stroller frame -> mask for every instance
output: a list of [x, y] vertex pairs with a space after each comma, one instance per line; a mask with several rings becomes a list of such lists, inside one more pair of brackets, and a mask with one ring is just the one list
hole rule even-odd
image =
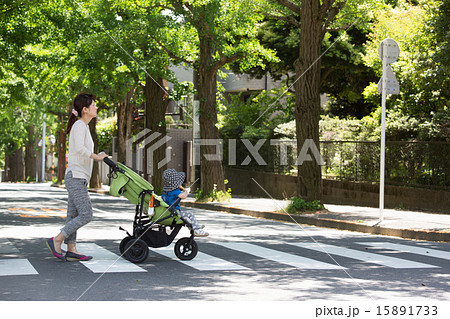
[[[184, 225], [190, 228], [190, 237], [185, 237], [178, 240], [174, 248], [176, 256], [182, 260], [191, 260], [198, 254], [198, 246], [194, 239], [194, 232], [191, 223], [180, 216], [175, 208], [179, 203], [181, 199], [179, 198], [171, 205], [167, 207], [162, 215], [170, 213], [157, 219], [144, 214], [145, 200], [146, 195], [152, 196], [155, 194], [153, 189], [143, 189], [138, 195], [133, 223], [133, 230], [131, 234], [120, 226], [119, 229], [126, 232], [127, 236], [120, 242], [119, 248], [120, 252], [124, 258], [134, 263], [139, 263], [144, 261], [148, 257], [149, 247], [156, 248], [169, 246]], [[108, 158], [104, 158], [104, 162], [110, 166], [110, 172], [107, 176], [113, 179], [117, 178], [117, 173], [126, 174], [125, 170]], [[154, 197], [154, 208], [161, 206], [160, 201]], [[173, 219], [172, 223], [168, 225], [159, 224], [171, 218]], [[177, 220], [181, 220], [183, 224], [177, 223]], [[166, 230], [170, 230], [169, 235]]]

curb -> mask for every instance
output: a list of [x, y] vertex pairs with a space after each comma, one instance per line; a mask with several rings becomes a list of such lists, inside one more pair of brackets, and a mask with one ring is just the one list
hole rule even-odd
[[240, 214], [260, 218], [286, 222], [304, 224], [322, 227], [373, 234], [379, 235], [399, 237], [408, 239], [443, 242], [450, 242], [450, 232], [433, 231], [389, 228], [377, 226], [373, 226], [332, 219], [321, 219], [307, 216], [295, 215], [288, 215], [284, 213], [265, 211], [267, 212], [253, 211], [232, 207], [205, 203], [187, 202], [181, 202], [181, 206], [196, 208], [215, 211], [222, 211], [234, 214]]

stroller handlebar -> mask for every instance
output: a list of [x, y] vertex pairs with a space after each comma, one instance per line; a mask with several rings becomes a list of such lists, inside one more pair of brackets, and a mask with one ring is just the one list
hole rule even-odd
[[106, 156], [103, 160], [107, 165], [113, 168], [116, 167], [116, 163], [107, 157]]

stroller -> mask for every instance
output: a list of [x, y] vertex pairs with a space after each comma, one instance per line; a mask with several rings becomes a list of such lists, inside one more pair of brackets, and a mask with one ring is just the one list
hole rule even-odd
[[178, 205], [180, 198], [170, 206], [163, 201], [161, 197], [154, 193], [154, 189], [151, 184], [127, 166], [121, 163], [117, 163], [106, 157], [104, 161], [110, 168], [110, 172], [108, 176], [112, 179], [110, 187], [110, 193], [114, 196], [124, 196], [132, 203], [136, 205], [135, 215], [133, 225], [133, 234], [128, 233], [125, 229], [119, 227], [120, 230], [126, 231], [127, 235], [121, 242], [119, 247], [120, 251], [124, 258], [134, 263], [140, 263], [146, 260], [149, 251], [149, 247], [154, 248], [165, 247], [171, 244], [178, 233], [183, 226], [190, 228], [191, 237], [185, 237], [180, 239], [176, 242], [174, 250], [177, 257], [182, 260], [191, 260], [198, 254], [198, 246], [194, 239], [194, 233], [191, 225], [188, 221], [184, 220], [174, 208]]

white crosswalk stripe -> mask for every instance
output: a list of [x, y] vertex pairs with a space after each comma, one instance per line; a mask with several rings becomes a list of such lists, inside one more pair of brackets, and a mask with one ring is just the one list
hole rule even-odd
[[289, 243], [292, 245], [299, 247], [313, 250], [330, 254], [337, 255], [363, 261], [381, 265], [394, 268], [439, 268], [439, 267], [432, 265], [402, 259], [358, 250], [337, 246], [325, 244], [309, 243]]
[[99, 246], [93, 243], [78, 243], [76, 247], [86, 255], [90, 255], [94, 257], [92, 260], [81, 263], [86, 267], [89, 268], [92, 272], [97, 273], [106, 273], [129, 272], [147, 272], [146, 270], [122, 258], [106, 249]]
[[0, 276], [5, 276], [26, 275], [37, 275], [38, 273], [36, 270], [27, 259], [20, 259], [14, 258], [16, 259], [0, 259]]
[[450, 252], [446, 251], [442, 251], [428, 248], [408, 245], [398, 244], [387, 242], [360, 242], [357, 244], [372, 246], [378, 248], [382, 248], [405, 252], [416, 254], [433, 257], [438, 258], [446, 259], [450, 260]]
[[303, 257], [296, 255], [286, 253], [275, 250], [262, 247], [257, 245], [245, 243], [220, 243], [219, 245], [223, 246], [227, 248], [243, 252], [252, 255], [277, 262], [282, 264], [286, 264], [297, 268], [306, 269], [343, 269], [337, 265], [323, 262], [308, 258]]
[[[0, 276], [28, 275], [34, 275], [39, 274], [27, 259], [19, 258], [9, 258], [7, 259], [0, 259]], [[5, 255], [19, 253], [19, 251], [9, 240], [1, 238], [0, 241], [0, 256]]]
[[200, 252], [199, 251], [197, 255], [194, 259], [187, 261], [182, 261], [178, 259], [175, 255], [174, 250], [174, 244], [169, 246], [152, 250], [154, 252], [178, 261], [188, 266], [196, 269], [202, 271], [221, 271], [234, 270], [232, 271], [241, 270], [251, 270], [248, 268], [219, 258]]

